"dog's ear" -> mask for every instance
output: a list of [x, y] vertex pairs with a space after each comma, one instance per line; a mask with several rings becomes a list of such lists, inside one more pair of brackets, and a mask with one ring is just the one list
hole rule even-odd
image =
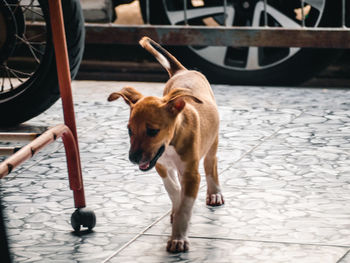
[[124, 87], [121, 91], [117, 92], [111, 93], [108, 98], [108, 101], [113, 101], [119, 98], [119, 97], [123, 97], [123, 98], [127, 104], [131, 106], [137, 102], [137, 101], [143, 97], [143, 95], [134, 88], [130, 87]]
[[171, 113], [175, 115], [176, 115], [182, 111], [186, 104], [186, 103], [185, 99], [188, 98], [192, 100], [197, 103], [203, 103], [201, 100], [191, 94], [188, 90], [184, 89], [177, 89], [173, 90], [168, 94], [164, 98], [167, 110]]

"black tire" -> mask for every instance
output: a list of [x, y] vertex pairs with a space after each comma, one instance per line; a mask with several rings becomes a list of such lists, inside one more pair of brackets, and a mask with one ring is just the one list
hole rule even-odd
[[[293, 55], [289, 57], [281, 63], [257, 70], [248, 70], [224, 67], [218, 65], [200, 56], [192, 49], [188, 47], [169, 47], [172, 51], [188, 68], [195, 68], [204, 73], [211, 82], [216, 83], [221, 83], [238, 85], [297, 85], [307, 80], [323, 69], [336, 58], [341, 54], [342, 50], [328, 49], [319, 49], [303, 48]], [[318, 23], [317, 27], [335, 27], [341, 25], [341, 0], [327, 0], [325, 3], [324, 12]], [[151, 24], [170, 24], [170, 20], [167, 16], [167, 9], [164, 5], [165, 2], [169, 3], [172, 2], [172, 8], [178, 9], [182, 9], [181, 5], [182, 1], [174, 1], [152, 0], [150, 3], [150, 20]], [[140, 0], [141, 4], [141, 9], [144, 19], [146, 18], [145, 0]], [[216, 1], [203, 1], [209, 5]]]
[[[51, 33], [51, 27], [49, 17], [48, 4], [48, 0], [39, 0], [40, 5], [46, 24], [46, 44], [45, 51], [38, 66], [30, 78], [11, 91], [0, 93], [0, 110], [1, 114], [0, 123], [0, 127], [17, 125], [38, 115], [46, 110], [57, 101], [60, 96], [57, 75], [56, 65]], [[79, 0], [62, 0], [62, 6], [64, 17], [67, 45], [71, 75], [72, 79], [76, 76], [83, 56], [85, 36], [84, 20]]]

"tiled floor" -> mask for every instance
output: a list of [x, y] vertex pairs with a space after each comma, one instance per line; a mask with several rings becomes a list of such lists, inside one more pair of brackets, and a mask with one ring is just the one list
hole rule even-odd
[[[212, 208], [205, 206], [205, 179], [194, 209], [190, 231], [191, 250], [186, 254], [170, 254], [165, 251], [165, 245], [170, 232], [169, 212], [170, 202], [159, 177], [154, 170], [144, 173], [128, 161], [128, 136], [126, 127], [129, 111], [128, 107], [122, 100], [111, 103], [106, 102], [109, 93], [126, 85], [133, 85], [148, 95], [161, 95], [163, 85], [158, 83], [132, 83], [77, 81], [73, 84], [84, 178], [88, 207], [96, 212], [97, 224], [93, 232], [76, 235], [72, 232], [69, 220], [73, 209], [72, 194], [68, 186], [65, 157], [61, 142], [56, 142], [1, 181], [1, 187], [11, 248], [15, 262], [270, 262], [342, 262], [350, 262], [350, 211], [350, 91], [337, 89], [320, 89], [213, 86], [221, 117], [219, 156], [219, 169], [226, 203], [224, 207]], [[32, 127], [47, 125], [51, 126], [63, 122], [59, 101], [44, 114], [26, 123]]]

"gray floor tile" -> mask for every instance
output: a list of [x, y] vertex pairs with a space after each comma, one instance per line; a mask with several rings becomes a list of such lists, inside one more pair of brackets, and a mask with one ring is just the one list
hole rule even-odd
[[[224, 185], [223, 190], [225, 205], [221, 207], [211, 208], [205, 206], [205, 192], [200, 193], [193, 212], [189, 235], [197, 237], [220, 238], [227, 238], [247, 240], [279, 242], [289, 242], [303, 244], [318, 244], [340, 246], [350, 246], [350, 238], [349, 221], [350, 215], [349, 194], [340, 194], [309, 191], [302, 192], [274, 189], [249, 189], [231, 187]], [[165, 218], [150, 230], [149, 233], [170, 235], [171, 227], [169, 218]]]
[[[327, 262], [347, 262], [346, 253], [350, 247], [349, 166], [350, 113], [349, 106], [350, 92], [346, 90], [246, 87], [215, 85], [214, 90], [219, 107], [221, 122], [218, 163], [226, 205], [216, 209], [205, 207], [205, 179], [203, 178], [199, 197], [195, 205], [190, 232], [192, 245], [191, 251], [184, 254], [168, 254], [165, 250], [165, 243], [170, 230], [168, 215], [114, 258], [112, 262]], [[163, 83], [141, 83], [78, 81], [73, 83], [78, 131], [87, 203], [97, 214], [97, 225], [93, 233], [77, 236], [72, 234], [69, 219], [73, 209], [72, 193], [69, 189], [63, 144], [59, 141], [45, 149], [6, 179], [1, 181], [1, 193], [4, 203], [11, 247], [16, 262], [99, 262], [111, 255], [167, 212], [171, 206], [161, 180], [154, 170], [144, 173], [130, 163], [127, 156], [129, 145], [126, 126], [130, 108], [122, 101], [110, 103], [105, 100], [109, 94], [127, 85], [135, 86], [147, 95], [162, 95]], [[58, 102], [43, 114], [26, 123], [24, 128], [33, 127], [52, 126], [62, 122], [62, 107]]]
[[290, 244], [282, 243], [256, 242], [234, 240], [210, 239], [197, 238], [191, 240], [191, 251], [187, 253], [170, 254], [165, 251], [166, 237], [158, 236], [143, 236], [128, 247], [119, 254], [110, 260], [110, 262], [123, 262], [127, 263], [136, 262], [150, 262], [154, 263], [173, 262], [199, 262], [203, 263], [220, 262], [256, 262], [260, 263], [265, 262], [271, 262], [275, 263], [280, 262], [303, 262], [307, 263], [332, 262], [336, 262], [347, 250], [346, 248], [309, 245]]

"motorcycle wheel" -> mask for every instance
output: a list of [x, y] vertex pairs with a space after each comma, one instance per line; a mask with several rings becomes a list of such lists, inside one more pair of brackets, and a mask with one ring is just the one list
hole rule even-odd
[[[55, 58], [52, 40], [48, 1], [42, 0], [0, 0], [0, 7], [0, 110], [1, 114], [0, 123], [1, 127], [17, 125], [38, 115], [43, 112], [56, 102], [60, 96], [59, 91]], [[79, 0], [72, 0], [68, 1], [62, 1], [62, 5], [65, 27], [70, 68], [72, 80], [76, 75], [83, 55], [85, 34], [83, 15]], [[45, 22], [45, 31], [37, 35], [34, 35], [27, 31], [26, 24], [37, 21]]]
[[[247, 85], [297, 85], [307, 80], [323, 69], [340, 54], [341, 50], [330, 49], [290, 48], [239, 47], [238, 47], [189, 46], [170, 48], [186, 66], [197, 69], [203, 72], [211, 82], [220, 83]], [[243, 26], [256, 27], [265, 25], [263, 1], [259, 0], [248, 1], [244, 0], [228, 0], [226, 10], [226, 22], [224, 18], [223, 0], [187, 0], [187, 20], [189, 25], [219, 26], [225, 24], [229, 26]], [[341, 25], [341, 0], [305, 0], [305, 7], [309, 4], [311, 8], [307, 15], [305, 22], [306, 27], [335, 27]], [[267, 12], [267, 22], [269, 27], [301, 28], [302, 22], [296, 18], [295, 10], [301, 7], [299, 0], [284, 1], [280, 0], [269, 0], [266, 8]], [[184, 24], [183, 1], [169, 0], [151, 0], [150, 5], [150, 24], [166, 24], [179, 25]], [[146, 0], [140, 0], [142, 14], [146, 22]]]

